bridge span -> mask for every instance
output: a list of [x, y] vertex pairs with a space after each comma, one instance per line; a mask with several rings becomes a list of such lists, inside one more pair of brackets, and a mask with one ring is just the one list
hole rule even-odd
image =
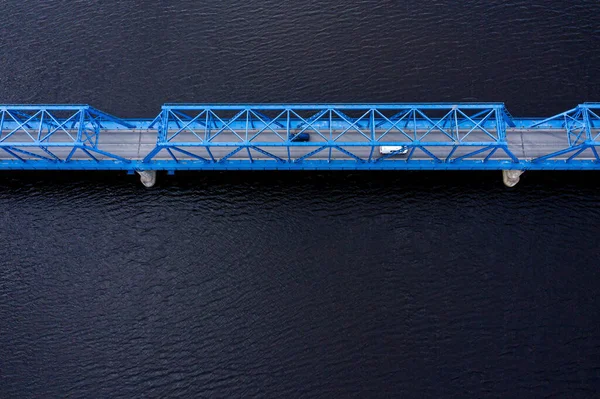
[[600, 103], [585, 103], [551, 117], [513, 117], [502, 103], [393, 103], [383, 104], [166, 104], [154, 119], [122, 119], [86, 105], [0, 105], [0, 170], [125, 170], [138, 172], [145, 186], [154, 186], [157, 170], [502, 170], [505, 185], [517, 185], [520, 174], [527, 170], [600, 170]]

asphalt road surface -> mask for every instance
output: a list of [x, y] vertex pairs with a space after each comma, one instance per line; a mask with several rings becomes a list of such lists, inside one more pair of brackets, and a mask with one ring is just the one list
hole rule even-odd
[[[369, 144], [369, 138], [356, 131], [348, 131], [342, 136], [338, 137], [342, 131], [333, 131], [330, 138], [328, 132], [324, 138], [314, 131], [310, 131], [310, 141], [305, 143], [291, 143], [289, 156], [292, 160], [300, 158], [322, 147], [328, 139], [336, 139], [342, 150], [326, 148], [311, 156], [310, 159], [324, 160], [329, 158], [330, 150], [332, 159], [343, 160], [355, 159], [342, 151], [345, 150], [364, 160], [375, 159], [381, 156], [377, 146], [372, 150]], [[530, 160], [568, 147], [567, 136], [562, 130], [516, 129], [508, 129], [507, 134], [508, 149], [520, 160]], [[110, 130], [101, 132], [98, 144], [98, 149], [132, 160], [141, 160], [156, 147], [156, 130]], [[258, 131], [248, 131], [248, 136], [258, 149], [249, 149], [252, 159], [274, 159], [258, 150], [265, 151], [284, 160], [288, 160], [288, 151], [286, 146], [273, 146], [284, 141], [286, 132], [264, 131], [252, 139]], [[215, 161], [221, 159], [233, 151], [246, 140], [245, 132], [236, 134], [231, 131], [224, 131], [210, 139], [211, 143], [229, 143], [226, 147], [214, 146], [209, 149]], [[440, 159], [445, 159], [453, 149], [452, 140], [440, 131], [432, 131], [420, 140], [427, 150]], [[381, 137], [385, 130], [375, 131], [375, 137], [381, 142], [405, 144], [411, 140], [398, 131], [390, 132]], [[182, 131], [171, 140], [175, 143], [202, 143], [205, 137], [199, 137], [189, 131]], [[481, 132], [472, 132], [462, 141], [465, 143], [492, 142], [492, 138]], [[181, 145], [178, 148], [207, 159], [212, 159], [206, 148]], [[33, 141], [24, 132], [17, 132], [3, 141], [4, 144]], [[481, 146], [460, 146], [452, 153], [452, 158], [459, 157], [482, 148]], [[71, 151], [70, 147], [55, 147], [47, 147], [59, 158], [64, 159]], [[56, 132], [49, 144], [73, 140], [63, 132]], [[416, 148], [412, 160], [427, 160], [432, 159], [427, 153]], [[236, 160], [249, 159], [248, 150], [244, 149], [229, 157]], [[33, 147], [14, 147], [36, 154], [48, 156], [40, 148]], [[489, 159], [509, 159], [508, 155], [502, 150], [497, 150]], [[173, 158], [165, 149], [153, 158], [157, 160]], [[192, 156], [176, 151], [172, 152], [179, 160], [192, 160]], [[486, 151], [479, 154], [470, 156], [470, 160], [481, 160], [487, 157], [491, 151]], [[88, 155], [78, 150], [71, 159], [90, 159]], [[588, 150], [579, 156], [579, 159], [592, 158], [593, 154]], [[0, 154], [0, 159], [16, 159], [5, 151]], [[25, 159], [35, 159], [35, 157], [18, 152], [18, 155]], [[394, 155], [391, 159], [404, 159], [409, 155]], [[426, 146], [430, 142], [440, 142], [446, 145]], [[567, 159], [574, 153], [569, 153], [555, 159]], [[101, 154], [93, 153], [99, 159], [109, 159]], [[417, 135], [422, 135], [426, 131], [418, 131]], [[3, 130], [2, 138], [9, 133]], [[468, 132], [458, 132], [462, 136]], [[170, 136], [177, 132], [169, 131]]]

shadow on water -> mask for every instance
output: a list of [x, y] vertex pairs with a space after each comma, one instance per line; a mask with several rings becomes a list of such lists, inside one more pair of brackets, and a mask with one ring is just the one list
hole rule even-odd
[[[330, 171], [323, 172], [307, 171], [255, 171], [251, 172], [235, 171], [180, 171], [172, 175], [159, 171], [156, 186], [149, 191], [165, 189], [189, 190], [199, 190], [208, 186], [249, 186], [260, 188], [290, 189], [313, 185], [319, 188], [329, 187], [343, 189], [344, 185], [350, 189], [360, 185], [366, 189], [376, 187], [401, 187], [405, 189], [426, 190], [435, 188], [488, 189], [504, 188], [500, 171]], [[2, 171], [0, 175], [0, 185], [5, 190], [34, 186], [38, 188], [96, 186], [103, 187], [110, 190], [124, 188], [131, 184], [140, 187], [138, 175], [131, 175], [124, 172], [98, 171], [87, 172], [81, 171], [43, 171]], [[577, 188], [583, 189], [599, 187], [600, 177], [596, 171], [527, 171], [521, 177], [520, 183], [509, 192], [531, 188], [551, 190]]]

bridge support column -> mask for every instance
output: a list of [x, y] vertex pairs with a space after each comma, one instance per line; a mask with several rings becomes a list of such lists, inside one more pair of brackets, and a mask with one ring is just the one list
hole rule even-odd
[[136, 171], [140, 176], [140, 180], [141, 182], [144, 186], [149, 188], [154, 186], [156, 182], [156, 171], [152, 170], [148, 171], [144, 170], [146, 171]]
[[514, 187], [520, 180], [520, 176], [525, 172], [522, 170], [502, 170], [503, 179], [503, 183], [508, 187]]

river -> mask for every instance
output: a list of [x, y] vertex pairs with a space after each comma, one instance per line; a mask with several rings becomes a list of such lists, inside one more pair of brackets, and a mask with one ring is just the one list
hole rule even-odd
[[[156, 188], [145, 189], [136, 177], [117, 172], [1, 172], [0, 180], [0, 398], [183, 397], [551, 397], [596, 398], [600, 384], [600, 226], [600, 175], [595, 172], [526, 172], [515, 189], [503, 187], [500, 172], [192, 172], [160, 177]], [[86, 103], [123, 117], [154, 117], [164, 102], [341, 102], [504, 101], [515, 116], [552, 115], [585, 101], [600, 100], [599, 1], [409, 1], [371, 0], [168, 2], [6, 0], [0, 4], [0, 103]]]

